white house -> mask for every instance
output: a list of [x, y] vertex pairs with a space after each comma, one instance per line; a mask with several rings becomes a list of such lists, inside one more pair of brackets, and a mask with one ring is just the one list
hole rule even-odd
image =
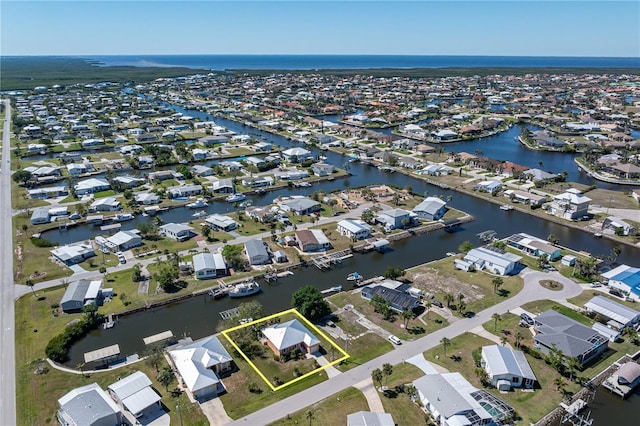
[[512, 388], [525, 388], [530, 389], [536, 386], [537, 380], [523, 352], [505, 346], [493, 345], [482, 347], [481, 356], [481, 365], [487, 373], [491, 384], [500, 390], [509, 390]]
[[418, 217], [429, 220], [439, 220], [445, 214], [447, 210], [446, 206], [446, 202], [436, 197], [427, 197], [419, 204], [412, 210]]
[[207, 279], [214, 278], [220, 275], [226, 275], [227, 271], [227, 266], [221, 253], [210, 253], [206, 252], [204, 253], [200, 253], [193, 256], [193, 267], [196, 280], [197, 279]]
[[396, 425], [390, 413], [382, 413], [366, 411], [361, 411], [353, 413], [347, 415], [347, 426], [394, 426]]
[[57, 260], [67, 265], [71, 265], [79, 263], [91, 257], [95, 257], [95, 251], [90, 243], [74, 243], [76, 244], [67, 245], [55, 248], [51, 252], [52, 256]]
[[205, 219], [205, 223], [215, 230], [231, 231], [238, 227], [238, 223], [233, 219], [231, 217], [219, 214], [212, 214]]
[[376, 219], [377, 222], [384, 224], [385, 227], [392, 230], [393, 229], [403, 228], [405, 225], [410, 225], [412, 222], [411, 212], [407, 211], [407, 210], [395, 208], [381, 212]]
[[361, 220], [346, 219], [341, 221], [337, 223], [337, 229], [340, 234], [349, 238], [358, 240], [365, 239], [369, 237], [371, 233], [371, 226], [365, 222]]
[[135, 195], [135, 200], [137, 204], [147, 205], [151, 205], [160, 203], [160, 198], [157, 194], [153, 193], [139, 193]]
[[609, 320], [606, 325], [617, 330], [622, 330], [627, 327], [632, 327], [639, 323], [640, 323], [640, 312], [603, 296], [595, 296], [583, 306], [587, 311], [596, 313]]
[[418, 397], [423, 406], [432, 416], [437, 426], [475, 426], [496, 424], [501, 420], [511, 417], [514, 412], [513, 408], [484, 390], [479, 390], [474, 387], [458, 372], [440, 374], [428, 374], [412, 382], [418, 391]]
[[588, 214], [588, 210], [591, 199], [581, 194], [579, 190], [571, 188], [564, 193], [554, 196], [552, 202], [550, 203], [547, 211], [551, 214], [569, 220], [578, 219]]
[[114, 197], [106, 197], [104, 198], [100, 198], [94, 201], [89, 207], [89, 212], [108, 211], [117, 211], [121, 210], [121, 206], [120, 202]]
[[137, 231], [133, 230], [128, 231], [120, 231], [113, 235], [99, 242], [98, 237], [96, 237], [96, 242], [109, 250], [113, 252], [121, 251], [125, 251], [141, 245], [143, 244], [140, 236]]
[[312, 153], [304, 148], [298, 147], [294, 147], [289, 149], [282, 151], [282, 155], [284, 160], [288, 162], [301, 162], [305, 160], [310, 158]]
[[91, 280], [81, 279], [68, 285], [62, 298], [60, 304], [61, 309], [65, 312], [69, 312], [80, 311], [85, 306], [92, 303], [97, 305], [100, 303], [102, 296], [101, 292], [102, 288], [102, 280]]
[[518, 262], [522, 259], [522, 257], [491, 246], [485, 246], [472, 249], [465, 255], [463, 259], [468, 262], [474, 264], [475, 268], [479, 270], [485, 269], [492, 273], [503, 275], [508, 275], [514, 271]]
[[109, 182], [105, 179], [101, 178], [91, 178], [81, 181], [74, 185], [74, 189], [77, 195], [83, 195], [91, 193], [94, 193], [111, 189]]
[[261, 265], [266, 264], [271, 262], [270, 257], [265, 244], [262, 240], [252, 239], [244, 242], [245, 251], [250, 264], [253, 265]]
[[217, 337], [210, 336], [169, 351], [170, 358], [178, 374], [179, 381], [188, 389], [196, 400], [204, 400], [225, 391], [224, 385], [219, 377], [232, 369], [232, 359]]
[[192, 227], [184, 224], [178, 223], [168, 223], [160, 226], [160, 230], [161, 234], [173, 239], [177, 241], [184, 241], [190, 238], [195, 235], [193, 231], [195, 229]]

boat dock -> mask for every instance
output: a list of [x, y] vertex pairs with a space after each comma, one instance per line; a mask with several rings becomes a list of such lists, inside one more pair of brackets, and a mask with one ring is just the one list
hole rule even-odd
[[171, 330], [169, 330], [154, 335], [143, 338], [144, 345], [148, 345], [165, 340], [168, 340], [174, 337], [174, 336]]
[[587, 402], [582, 399], [578, 399], [570, 405], [561, 402], [560, 406], [567, 412], [562, 418], [560, 425], [568, 422], [576, 426], [591, 426], [594, 420], [589, 418], [591, 413], [590, 411], [585, 414], [580, 414], [587, 406]]
[[321, 291], [321, 294], [329, 294], [342, 291], [342, 286], [338, 285], [340, 286], [335, 286]]
[[239, 316], [239, 308], [236, 307], [225, 311], [220, 312], [219, 314], [222, 319], [225, 320], [231, 319]]
[[488, 230], [477, 234], [477, 235], [483, 242], [487, 243], [493, 241], [497, 234], [497, 232], [493, 230]]
[[354, 286], [357, 287], [361, 287], [372, 284], [377, 283], [386, 279], [382, 276], [377, 276], [379, 277], [374, 277], [366, 280], [354, 281]]
[[108, 329], [112, 328], [115, 324], [115, 320], [114, 319], [113, 314], [109, 314], [107, 320], [103, 323], [103, 327], [104, 329]]
[[329, 269], [332, 265], [341, 263], [343, 260], [353, 256], [353, 255], [350, 249], [324, 255], [316, 258], [311, 259], [314, 265], [320, 269]]
[[219, 283], [218, 287], [211, 288], [208, 292], [211, 297], [215, 298], [220, 298], [226, 296], [234, 287], [235, 286], [225, 283], [222, 279], [217, 282]]

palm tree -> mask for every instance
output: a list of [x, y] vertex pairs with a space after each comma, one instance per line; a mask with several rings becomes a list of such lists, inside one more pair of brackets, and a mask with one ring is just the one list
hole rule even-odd
[[37, 296], [34, 289], [35, 283], [33, 279], [29, 278], [28, 277], [25, 281], [25, 285], [29, 286], [32, 292], [34, 297]]
[[378, 368], [377, 368], [372, 371], [372, 381], [373, 379], [374, 383], [378, 383], [379, 388], [380, 387], [382, 382], [383, 376], [383, 371]]
[[314, 412], [310, 410], [309, 410], [305, 413], [305, 417], [309, 420], [309, 426], [311, 426], [314, 418]]
[[168, 391], [168, 387], [169, 385], [172, 381], [174, 376], [172, 370], [169, 368], [165, 368], [161, 371], [160, 371], [157, 377], [158, 382], [162, 384], [165, 388], [165, 391]]
[[566, 389], [566, 382], [559, 376], [555, 378], [553, 383], [556, 388], [560, 393], [564, 394]]
[[568, 357], [567, 360], [567, 369], [570, 375], [570, 380], [574, 382], [574, 376], [576, 372], [576, 371], [580, 369], [581, 365], [577, 357]]
[[494, 321], [494, 332], [498, 331], [497, 330], [497, 324], [498, 322], [501, 318], [499, 314], [497, 313], [493, 313], [491, 317]]
[[385, 386], [390, 375], [392, 375], [393, 371], [393, 366], [389, 363], [384, 363], [383, 366], [382, 372], [385, 378]]
[[445, 294], [443, 297], [444, 300], [447, 305], [447, 307], [451, 307], [451, 305], [454, 299], [454, 297], [453, 295], [449, 293], [445, 293]]
[[495, 277], [494, 279], [493, 277], [492, 283], [494, 287], [494, 293], [496, 294], [498, 293], [498, 289], [501, 287], [504, 282], [502, 278], [500, 277]]
[[85, 376], [83, 369], [83, 366], [84, 368], [85, 364], [84, 362], [80, 362], [76, 364], [76, 368], [78, 369], [84, 378]]
[[505, 337], [507, 336], [501, 336], [500, 341], [500, 342], [502, 346], [506, 346], [506, 345], [508, 342], [507, 338]]
[[515, 344], [516, 349], [517, 348], [519, 348], [523, 337], [522, 333], [518, 330], [518, 332], [517, 330], [514, 336]]
[[429, 311], [432, 306], [432, 303], [430, 299], [426, 299], [423, 304], [424, 304], [424, 308], [425, 306], [427, 320], [429, 320]]
[[415, 313], [410, 309], [406, 309], [401, 312], [400, 317], [403, 319], [404, 323], [404, 328], [407, 329], [409, 321], [415, 318]]
[[441, 345], [442, 344], [444, 352], [445, 357], [446, 356], [447, 348], [451, 345], [451, 341], [447, 337], [443, 337], [440, 341]]
[[458, 293], [457, 297], [456, 297], [458, 304], [464, 303], [463, 302], [464, 297], [465, 297], [463, 293]]

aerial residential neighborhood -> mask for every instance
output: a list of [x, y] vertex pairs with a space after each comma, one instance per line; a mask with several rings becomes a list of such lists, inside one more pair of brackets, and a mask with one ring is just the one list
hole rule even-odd
[[1, 92], [0, 243], [0, 425], [290, 425], [585, 426], [636, 425], [640, 380], [640, 68], [637, 52], [638, 6], [632, 2], [571, 3], [347, 2], [201, 2], [191, 5], [168, 2], [61, 2], [3, 4]]

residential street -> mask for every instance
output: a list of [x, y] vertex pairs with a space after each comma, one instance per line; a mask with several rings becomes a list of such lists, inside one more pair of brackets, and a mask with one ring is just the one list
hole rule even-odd
[[15, 370], [15, 349], [13, 263], [11, 192], [10, 147], [11, 121], [11, 107], [9, 99], [5, 99], [5, 114], [0, 172], [0, 241], [4, 241], [0, 245], [0, 328], [1, 332], [0, 341], [0, 425], [16, 425]]
[[[485, 322], [490, 321], [493, 313], [503, 314], [531, 301], [547, 299], [564, 299], [573, 297], [581, 293], [582, 289], [579, 285], [557, 273], [548, 273], [525, 270], [521, 275], [524, 280], [524, 288], [519, 294], [479, 313], [475, 317], [458, 321], [444, 328], [412, 342], [404, 343], [388, 353], [299, 393], [235, 421], [229, 425], [262, 425], [270, 423], [283, 417], [290, 413], [303, 409], [351, 386], [355, 386], [359, 383], [369, 378], [373, 369], [381, 367], [384, 363], [397, 364], [427, 350], [439, 345], [440, 340], [444, 337], [452, 338], [481, 325]], [[552, 279], [563, 284], [563, 289], [559, 291], [547, 290], [537, 283], [543, 279]]]

